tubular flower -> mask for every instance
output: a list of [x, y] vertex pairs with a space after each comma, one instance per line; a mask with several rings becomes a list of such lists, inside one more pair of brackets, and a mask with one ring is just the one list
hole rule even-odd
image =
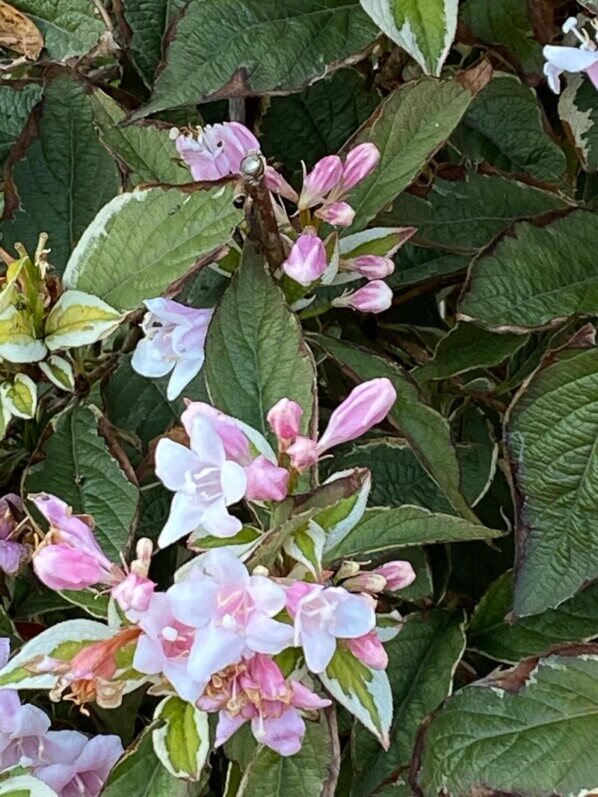
[[393, 293], [391, 289], [386, 283], [381, 280], [372, 280], [362, 287], [351, 293], [345, 294], [332, 300], [332, 305], [338, 307], [347, 307], [358, 311], [378, 314], [387, 310], [392, 306]]
[[293, 244], [287, 258], [282, 265], [283, 271], [295, 281], [304, 286], [308, 286], [323, 276], [327, 266], [326, 252], [323, 241], [319, 238], [313, 228], [307, 228]]

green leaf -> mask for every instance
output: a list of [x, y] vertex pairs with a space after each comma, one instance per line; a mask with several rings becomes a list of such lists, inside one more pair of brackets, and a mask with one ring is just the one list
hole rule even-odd
[[138, 118], [167, 108], [200, 102], [210, 98], [253, 94], [300, 89], [364, 48], [377, 36], [377, 29], [354, 0], [204, 0], [192, 0], [169, 35], [170, 42], [166, 55], [166, 65], [157, 78], [150, 102], [130, 118]]
[[106, 32], [106, 27], [93, 4], [85, 0], [15, 0], [11, 4], [19, 10], [27, 14], [40, 30], [44, 39], [44, 49], [51, 60], [63, 61], [78, 56], [86, 55], [91, 49], [97, 45], [102, 34]]
[[[77, 81], [71, 74], [62, 72], [45, 87], [43, 106], [38, 124], [37, 136], [19, 155], [11, 170], [12, 182], [7, 186], [5, 215], [10, 208], [11, 217], [3, 223], [3, 246], [11, 246], [18, 241], [23, 242], [30, 252], [35, 251], [40, 231], [49, 233], [50, 262], [59, 274], [63, 272], [67, 260], [77, 241], [100, 208], [117, 193], [119, 186], [119, 174], [114, 161], [101, 144], [93, 123], [90, 103], [84, 84]], [[84, 2], [85, 7], [93, 8], [91, 3]]]
[[298, 320], [285, 304], [283, 294], [266, 271], [262, 257], [246, 243], [242, 265], [234, 276], [213, 318], [207, 338], [205, 372], [208, 391], [215, 406], [264, 434], [268, 433], [266, 418], [267, 412], [280, 398], [287, 397], [297, 402], [304, 410], [301, 427], [303, 434], [307, 434], [313, 411], [315, 388], [315, 368], [312, 356], [304, 342]]
[[175, 696], [164, 698], [155, 710], [154, 718], [159, 724], [152, 732], [152, 740], [155, 754], [170, 773], [178, 778], [195, 781], [200, 779], [209, 751], [209, 730], [207, 714], [189, 703]]
[[24, 493], [48, 492], [56, 495], [73, 507], [73, 512], [93, 515], [96, 523], [95, 534], [103, 550], [112, 561], [120, 564], [120, 555], [127, 547], [132, 524], [137, 510], [138, 490], [129, 480], [97, 430], [102, 417], [95, 407], [75, 403], [51, 420], [52, 435], [40, 446], [45, 458], [30, 467], [24, 477]]
[[10, 151], [12, 146], [19, 136], [34, 106], [40, 99], [42, 95], [42, 89], [39, 85], [31, 83], [25, 85], [20, 89], [10, 84], [0, 85], [0, 165], [4, 162]]
[[409, 767], [418, 731], [422, 722], [451, 693], [454, 671], [465, 649], [464, 617], [462, 612], [453, 612], [440, 609], [426, 613], [412, 614], [404, 622], [397, 636], [385, 645], [389, 658], [388, 672], [393, 695], [394, 712], [390, 734], [391, 746], [385, 754], [362, 729], [357, 728], [352, 736], [354, 771], [352, 786], [354, 795], [378, 793], [377, 788], [391, 778], [395, 781], [397, 771]]
[[381, 558], [408, 546], [477, 540], [487, 540], [501, 536], [505, 532], [488, 528], [454, 516], [431, 512], [421, 507], [405, 505], [400, 507], [379, 509], [368, 509], [361, 520], [338, 545], [325, 552], [324, 559], [325, 565], [342, 559], [375, 557]]
[[374, 110], [380, 99], [376, 91], [369, 89], [363, 76], [353, 69], [338, 71], [306, 88], [300, 93], [273, 97], [261, 123], [262, 129], [261, 145], [265, 154], [281, 162], [292, 172], [300, 172], [303, 160], [309, 169], [321, 158], [337, 151]]
[[243, 775], [236, 797], [298, 797], [302, 795], [317, 797], [322, 794], [324, 786], [330, 775], [333, 752], [329, 730], [321, 715], [319, 721], [306, 721], [306, 731], [301, 750], [295, 755], [288, 757], [282, 757], [266, 747], [262, 747], [252, 758]]
[[379, 377], [388, 377], [397, 389], [398, 398], [388, 418], [406, 438], [413, 448], [421, 463], [443, 490], [456, 510], [473, 521], [477, 521], [461, 492], [459, 467], [448, 421], [432, 408], [422, 402], [417, 388], [396, 365], [367, 351], [337, 340], [315, 334], [312, 339], [323, 351], [331, 357], [358, 382]]
[[446, 379], [479, 368], [491, 368], [502, 363], [526, 343], [526, 338], [520, 335], [508, 334], [498, 334], [464, 323], [460, 323], [440, 340], [435, 350], [433, 359], [425, 365], [417, 369], [413, 375], [417, 382], [439, 379]]
[[388, 278], [387, 282], [396, 292], [402, 288], [432, 280], [440, 280], [466, 271], [471, 259], [468, 255], [449, 254], [431, 249], [413, 246], [408, 243], [399, 250], [395, 258], [395, 273]]
[[141, 182], [175, 184], [191, 182], [191, 176], [188, 168], [177, 162], [178, 154], [169, 133], [172, 125], [156, 122], [143, 122], [122, 127], [118, 125], [126, 118], [126, 112], [119, 104], [99, 89], [95, 88], [90, 96], [94, 119], [99, 131], [101, 141], [119, 162], [123, 164], [131, 174], [131, 180], [134, 185]]
[[143, 300], [158, 296], [171, 284], [191, 270], [197, 261], [211, 261], [228, 241], [234, 228], [241, 219], [241, 213], [232, 205], [232, 189], [228, 187], [186, 194], [177, 190], [157, 187], [119, 195], [105, 206], [84, 233], [69, 261], [64, 276], [65, 285], [97, 296], [119, 310], [130, 310], [141, 304]]
[[464, 180], [449, 180], [437, 179], [426, 199], [407, 193], [402, 194], [395, 202], [391, 211], [379, 219], [382, 223], [414, 226], [418, 229], [414, 239], [421, 244], [466, 253], [473, 253], [490, 243], [493, 239], [516, 221], [542, 215], [554, 210], [566, 209], [568, 205], [556, 195], [497, 175], [486, 175], [468, 172]]
[[507, 572], [494, 582], [480, 601], [471, 619], [468, 630], [468, 647], [501, 662], [515, 663], [525, 657], [541, 654], [558, 644], [587, 641], [598, 636], [598, 584], [590, 585], [572, 598], [564, 602], [556, 609], [513, 621], [510, 615], [513, 603], [514, 576], [512, 572]]
[[545, 325], [576, 314], [594, 315], [598, 304], [598, 262], [594, 256], [598, 243], [598, 216], [586, 211], [578, 210], [545, 226], [537, 227], [530, 223], [518, 223], [510, 234], [502, 238], [495, 247], [480, 256], [473, 262], [468, 283], [459, 307], [460, 317], [465, 320], [475, 320], [486, 326], [501, 330], [517, 332]]
[[595, 749], [598, 742], [598, 658], [596, 646], [586, 646], [586, 653], [581, 647], [579, 656], [553, 656], [541, 660], [530, 673], [530, 663], [524, 662], [519, 667], [465, 688], [448, 700], [432, 721], [425, 735], [420, 783], [425, 797], [432, 797], [440, 792], [456, 795], [471, 794], [482, 785], [488, 790], [534, 796], [575, 794], [592, 790], [596, 783]]
[[416, 0], [361, 0], [361, 5], [388, 37], [405, 50], [416, 60], [426, 74], [439, 76], [455, 35], [457, 24], [458, 0], [429, 0], [423, 5]]
[[580, 75], [567, 75], [567, 86], [561, 96], [558, 107], [559, 115], [566, 128], [586, 171], [598, 172], [598, 101], [595, 87], [589, 79]]
[[515, 611], [518, 616], [535, 614], [556, 606], [573, 595], [585, 582], [598, 577], [598, 538], [595, 521], [595, 507], [598, 488], [598, 349], [592, 348], [570, 357], [564, 356], [538, 374], [512, 408], [507, 429], [507, 442], [515, 469], [516, 485], [522, 501], [517, 532], [519, 551], [519, 569], [515, 591]]
[[374, 670], [368, 667], [351, 653], [347, 647], [338, 644], [336, 651], [325, 672], [318, 675], [321, 681], [337, 702], [357, 718], [361, 724], [376, 737], [386, 751], [390, 743], [389, 732], [392, 717], [392, 695], [387, 673], [382, 670]]
[[174, 777], [163, 765], [155, 754], [152, 741], [152, 726], [148, 726], [119, 760], [109, 775], [102, 791], [102, 797], [168, 797], [189, 797], [189, 785], [187, 781]]
[[465, 72], [452, 79], [442, 80], [427, 78], [408, 82], [395, 91], [383, 102], [350, 143], [354, 145], [365, 142], [373, 142], [382, 153], [378, 167], [350, 193], [350, 202], [356, 212], [355, 221], [349, 229], [353, 233], [363, 228], [416, 178], [427, 162], [450, 136], [481, 86], [483, 72], [477, 83], [471, 72]]
[[0, 795], [3, 797], [57, 797], [57, 793], [43, 782], [34, 777], [28, 775], [10, 776], [8, 780], [0, 782]]
[[45, 342], [50, 351], [92, 344], [106, 337], [113, 332], [122, 320], [122, 315], [111, 307], [105, 302], [92, 295], [75, 290], [65, 291], [47, 316], [45, 324]]
[[526, 72], [541, 73], [543, 61], [540, 44], [535, 40], [531, 22], [528, 16], [528, 5], [526, 0], [466, 0], [460, 7], [460, 22], [470, 30], [476, 40], [489, 45], [498, 45], [507, 50], [515, 64], [520, 64]]
[[89, 620], [76, 619], [59, 623], [48, 628], [23, 645], [20, 649], [0, 670], [0, 687], [16, 689], [50, 689], [55, 685], [58, 675], [45, 672], [34, 674], [28, 666], [32, 661], [37, 661], [40, 656], [47, 656], [68, 662], [84, 647], [93, 643], [107, 639], [114, 635], [114, 630], [104, 624]]
[[131, 33], [128, 45], [128, 51], [141, 75], [148, 86], [152, 85], [154, 74], [163, 55], [162, 43], [169, 26], [178, 13], [185, 6], [185, 0], [123, 0], [122, 7], [125, 21]]
[[517, 173], [526, 173], [539, 180], [556, 183], [562, 179], [566, 168], [565, 154], [551, 137], [535, 92], [511, 75], [501, 75], [494, 78], [472, 103], [452, 138], [452, 143], [471, 161], [477, 163], [485, 161], [502, 170]]

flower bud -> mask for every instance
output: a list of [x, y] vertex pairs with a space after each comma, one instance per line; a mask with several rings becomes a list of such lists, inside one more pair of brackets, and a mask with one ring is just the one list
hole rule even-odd
[[147, 610], [150, 604], [156, 584], [149, 579], [132, 572], [127, 577], [112, 589], [111, 594], [121, 608], [125, 612], [130, 611], [143, 612]]
[[299, 435], [291, 446], [286, 450], [290, 457], [292, 467], [297, 470], [301, 471], [314, 465], [318, 459], [318, 450], [315, 442], [307, 437]]
[[315, 215], [332, 226], [348, 227], [352, 224], [355, 214], [354, 209], [346, 202], [340, 201], [323, 206], [316, 211]]
[[410, 562], [398, 560], [389, 562], [375, 569], [373, 573], [383, 577], [386, 581], [386, 589], [392, 591], [403, 589], [411, 584], [416, 579], [416, 574]]
[[392, 304], [393, 293], [389, 286], [384, 282], [380, 280], [373, 280], [366, 285], [352, 293], [337, 298], [332, 301], [332, 305], [338, 307], [346, 307], [363, 312], [378, 313], [384, 312], [390, 308]]
[[251, 501], [282, 501], [287, 495], [289, 474], [287, 470], [278, 466], [262, 455], [256, 458], [245, 470], [247, 478], [246, 498]]
[[51, 589], [59, 591], [64, 590], [81, 590], [106, 581], [109, 575], [99, 562], [97, 558], [85, 551], [76, 549], [67, 544], [41, 545], [33, 557], [33, 568], [40, 581]]
[[286, 398], [281, 398], [270, 410], [267, 415], [267, 420], [270, 427], [278, 439], [282, 450], [300, 433], [300, 424], [303, 413], [303, 409], [295, 402]]
[[317, 235], [313, 229], [307, 228], [292, 246], [287, 259], [283, 262], [282, 267], [285, 273], [298, 283], [304, 286], [309, 286], [323, 275], [327, 266], [326, 250], [322, 241]]
[[350, 270], [354, 271], [369, 280], [376, 280], [383, 279], [393, 273], [395, 268], [395, 264], [391, 258], [375, 255], [364, 255], [345, 261]]
[[352, 390], [348, 397], [337, 408], [331, 415], [327, 428], [317, 444], [317, 451], [319, 455], [336, 445], [354, 440], [362, 435], [385, 418], [396, 400], [396, 391], [389, 379], [385, 378], [377, 378], [363, 383]]
[[276, 193], [296, 203], [298, 200], [298, 194], [279, 172], [271, 166], [266, 165], [265, 169], [264, 180], [265, 185], [268, 190], [274, 193]]
[[386, 588], [387, 582], [384, 576], [374, 571], [363, 571], [343, 582], [342, 586], [349, 591], [354, 592], [366, 592], [376, 594], [382, 591]]
[[317, 162], [312, 170], [305, 176], [298, 206], [300, 210], [306, 209], [321, 202], [327, 193], [337, 185], [343, 176], [343, 165], [339, 156], [331, 155], [323, 158]]
[[373, 669], [384, 670], [388, 665], [388, 656], [374, 629], [363, 636], [352, 639], [345, 639], [344, 642], [351, 652], [362, 662]]
[[376, 146], [372, 143], [363, 143], [350, 150], [346, 157], [343, 172], [342, 179], [340, 185], [343, 192], [347, 192], [365, 178], [375, 169], [379, 162], [380, 158], [380, 153]]
[[349, 578], [356, 575], [360, 572], [361, 566], [358, 562], [348, 560], [343, 562], [338, 570], [336, 574], [336, 580], [339, 581]]

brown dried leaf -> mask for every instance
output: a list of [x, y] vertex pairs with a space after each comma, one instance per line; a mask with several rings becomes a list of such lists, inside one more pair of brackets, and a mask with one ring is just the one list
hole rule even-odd
[[44, 45], [44, 41], [40, 32], [33, 22], [21, 12], [11, 6], [3, 0], [0, 0], [0, 46], [14, 51], [33, 61], [37, 60]]

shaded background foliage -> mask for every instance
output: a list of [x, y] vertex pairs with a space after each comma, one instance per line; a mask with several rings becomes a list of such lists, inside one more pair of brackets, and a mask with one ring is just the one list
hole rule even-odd
[[[315, 356], [322, 420], [355, 381], [388, 375], [400, 395], [386, 427], [367, 440], [336, 451], [323, 473], [363, 465], [373, 472], [370, 510], [336, 553], [369, 559], [398, 552], [416, 567], [417, 579], [397, 607], [407, 617], [400, 635], [388, 645], [395, 716], [389, 753], [340, 711], [342, 754], [337, 795], [569, 794], [596, 787], [598, 728], [598, 594], [594, 583], [598, 574], [598, 362], [593, 325], [598, 306], [598, 94], [583, 76], [570, 77], [560, 99], [549, 93], [542, 74], [541, 46], [558, 37], [563, 19], [584, 9], [575, 3], [541, 0], [463, 0], [451, 34], [456, 0], [391, 0], [395, 26], [375, 15], [385, 3], [330, 0], [117, 0], [104, 6], [84, 0], [15, 0], [43, 36], [43, 47], [3, 72], [0, 84], [0, 159], [3, 171], [2, 247], [21, 241], [34, 250], [39, 231], [49, 232], [54, 273], [126, 311], [177, 283], [176, 296], [194, 307], [211, 307], [226, 294], [208, 343], [206, 368], [185, 394], [205, 398], [249, 423], [262, 424], [265, 406], [253, 401], [255, 381], [274, 396], [281, 380], [306, 402], [310, 394], [310, 368], [296, 350], [301, 333]], [[204, 267], [243, 216], [232, 204], [232, 193], [182, 193], [190, 175], [175, 159], [170, 127], [242, 119], [258, 133], [266, 156], [297, 186], [302, 169], [351, 142], [374, 141], [382, 152], [381, 166], [353, 194], [357, 217], [350, 232], [369, 226], [416, 226], [417, 234], [396, 254], [393, 307], [381, 316], [369, 317], [330, 308], [322, 296], [305, 312], [300, 333], [272, 285], [235, 282]], [[153, 440], [177, 421], [183, 403], [167, 401], [164, 380], [146, 380], [130, 369], [131, 336], [122, 330], [111, 342], [102, 369], [82, 372], [74, 401], [42, 404], [36, 419], [15, 425], [0, 449], [0, 476], [4, 489], [51, 490], [96, 518], [101, 540], [112, 557], [136, 535], [156, 538], [168, 509], [170, 495], [153, 481], [148, 464]], [[334, 749], [327, 726], [310, 722], [302, 753], [285, 761], [266, 749], [257, 753], [242, 731], [227, 745], [228, 781], [223, 756], [215, 756], [199, 784], [174, 779], [156, 759], [146, 731], [112, 774], [104, 795], [329, 794]], [[47, 591], [23, 575], [0, 617], [2, 632], [19, 640], [60, 618], [84, 616], [90, 607]], [[133, 693], [120, 713], [93, 710], [83, 727], [115, 732], [129, 745], [151, 720], [152, 700]], [[108, 202], [109, 246], [96, 231], [74, 252], [81, 236]], [[154, 577], [166, 584], [177, 554], [169, 550], [156, 557]], [[64, 703], [51, 708], [56, 724], [66, 727], [82, 722]], [[413, 22], [416, 44], [396, 38], [403, 19]], [[273, 341], [263, 337], [264, 318], [280, 332]], [[129, 202], [133, 188], [148, 185], [141, 201]], [[224, 368], [221, 360], [228, 344], [238, 353]], [[271, 363], [287, 364], [298, 361], [282, 374]], [[491, 543], [489, 528], [504, 532]]]

